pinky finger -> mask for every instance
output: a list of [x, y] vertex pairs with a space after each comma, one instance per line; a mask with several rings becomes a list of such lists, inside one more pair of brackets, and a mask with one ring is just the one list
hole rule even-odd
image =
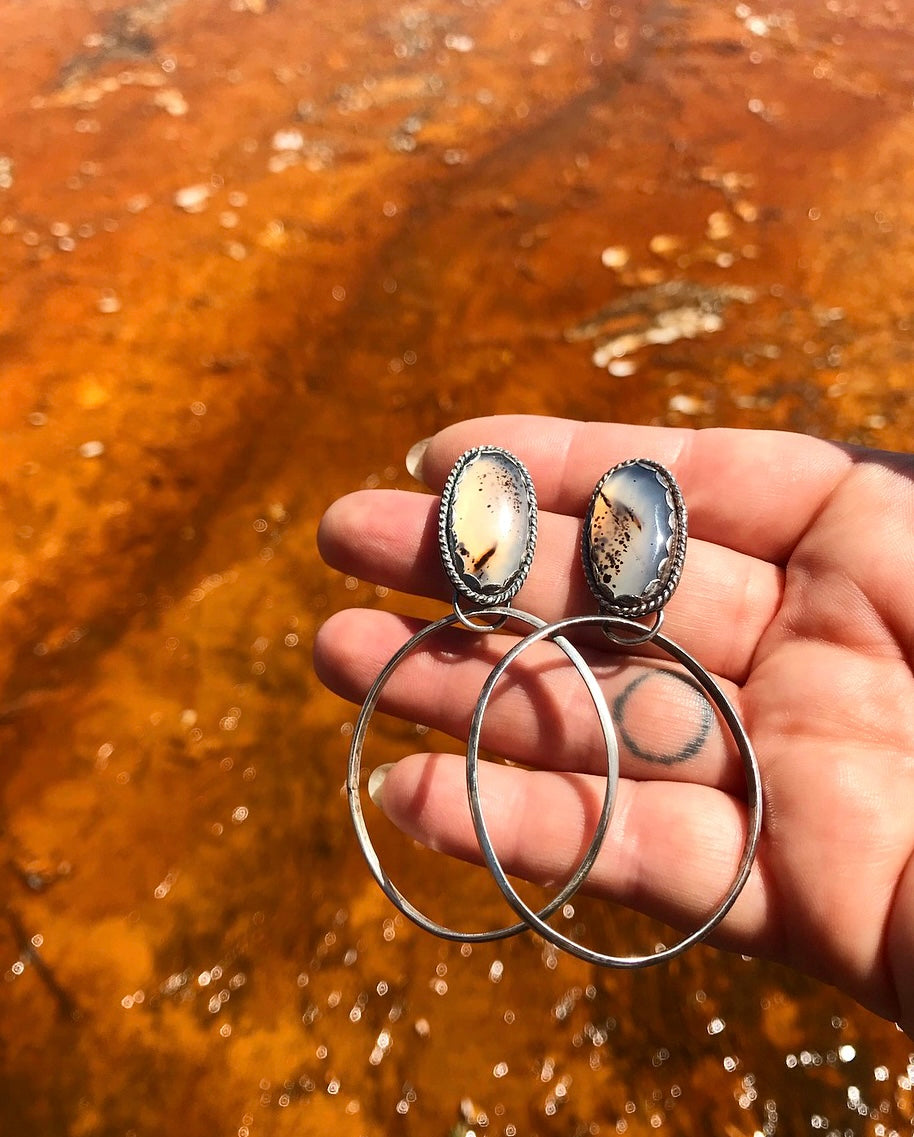
[[[747, 828], [746, 807], [719, 790], [704, 785], [622, 779], [609, 831], [583, 890], [650, 915], [687, 932], [703, 924], [727, 892], [738, 868]], [[591, 840], [603, 802], [605, 780], [597, 776], [567, 772], [533, 771], [484, 763], [480, 767], [480, 802], [493, 845], [506, 873], [548, 886], [567, 880], [578, 867]], [[388, 768], [382, 782], [377, 771], [372, 779], [372, 796], [393, 823], [427, 847], [478, 864], [482, 859], [467, 799], [464, 758], [445, 754], [415, 754]], [[778, 955], [768, 887], [760, 857], [735, 905], [708, 941], [731, 950], [764, 955]]]

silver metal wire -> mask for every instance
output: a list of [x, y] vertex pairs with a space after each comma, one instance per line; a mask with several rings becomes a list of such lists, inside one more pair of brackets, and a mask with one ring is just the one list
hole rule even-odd
[[467, 790], [476, 833], [486, 863], [505, 897], [527, 926], [535, 930], [552, 944], [589, 963], [616, 968], [640, 968], [670, 960], [705, 938], [724, 918], [734, 904], [749, 876], [760, 836], [762, 819], [762, 797], [760, 772], [753, 748], [735, 708], [709, 672], [675, 642], [655, 631], [650, 641], [683, 666], [703, 689], [733, 736], [743, 764], [746, 779], [749, 819], [741, 858], [732, 884], [709, 918], [697, 929], [672, 946], [647, 955], [619, 956], [590, 949], [553, 928], [524, 902], [508, 879], [492, 843], [482, 810], [479, 792], [478, 747], [485, 711], [494, 688], [505, 671], [526, 649], [545, 638], [559, 642], [560, 633], [587, 626], [599, 626], [619, 637], [631, 636], [635, 639], [615, 641], [635, 643], [645, 627], [625, 618], [601, 614], [571, 617], [538, 628], [513, 646], [494, 667], [481, 690], [469, 731], [466, 760]]
[[486, 633], [500, 630], [507, 621], [508, 615], [501, 615], [492, 623], [484, 619], [480, 622], [476, 622], [475, 617], [479, 612], [483, 611], [487, 613], [492, 611], [491, 606], [484, 609], [477, 608], [468, 614], [463, 611], [461, 604], [461, 594], [456, 589], [453, 594], [452, 604], [456, 620], [465, 628], [471, 632], [479, 632]]
[[[638, 627], [640, 634], [621, 636], [615, 631], [606, 626], [602, 628], [603, 633], [612, 643], [624, 647], [634, 647], [646, 644], [653, 640], [659, 632], [666, 614], [662, 608], [654, 612], [651, 624], [647, 626], [628, 620], [624, 621], [630, 626]], [[610, 615], [605, 611], [603, 615]]]
[[[408, 918], [422, 928], [445, 939], [464, 942], [481, 942], [507, 938], [528, 929], [528, 919], [495, 930], [468, 932], [455, 930], [438, 923], [422, 913], [402, 894], [383, 869], [370, 837], [363, 813], [360, 791], [362, 753], [368, 727], [385, 686], [401, 663], [418, 647], [438, 631], [468, 621], [496, 619], [496, 625], [471, 623], [474, 633], [489, 634], [507, 619], [514, 619], [534, 629], [547, 630], [545, 622], [536, 617], [510, 607], [489, 607], [466, 612], [456, 611], [418, 630], [387, 662], [367, 694], [356, 723], [350, 747], [347, 780], [347, 792], [351, 816], [359, 844], [374, 878], [392, 903]], [[555, 897], [538, 914], [525, 908], [535, 920], [549, 916], [566, 902], [584, 882], [602, 844], [616, 798], [619, 776], [619, 751], [610, 713], [598, 682], [577, 649], [556, 632], [549, 637], [561, 648], [583, 679], [598, 715], [606, 749], [607, 779], [602, 809], [591, 842], [574, 874]], [[473, 720], [475, 725], [473, 765], [477, 764], [482, 715], [477, 712]]]

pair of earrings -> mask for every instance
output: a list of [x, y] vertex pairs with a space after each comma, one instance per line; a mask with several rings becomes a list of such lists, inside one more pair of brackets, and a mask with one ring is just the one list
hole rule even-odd
[[[537, 532], [536, 495], [528, 472], [519, 459], [498, 446], [480, 446], [466, 452], [455, 463], [441, 495], [438, 538], [443, 567], [454, 589], [452, 612], [416, 632], [386, 663], [365, 698], [352, 735], [347, 776], [348, 801], [357, 838], [375, 880], [394, 905], [417, 925], [443, 938], [463, 942], [500, 940], [531, 928], [553, 945], [592, 964], [633, 969], [669, 960], [706, 937], [725, 918], [749, 877], [761, 830], [762, 806], [760, 773], [754, 751], [735, 708], [711, 675], [679, 645], [661, 634], [663, 608], [678, 584], [685, 556], [688, 511], [672, 473], [651, 459], [630, 459], [611, 468], [597, 483], [585, 517], [582, 544], [583, 569], [600, 611], [550, 623], [510, 606], [531, 568]], [[749, 820], [740, 861], [730, 888], [705, 923], [675, 944], [644, 955], [617, 955], [593, 950], [552, 927], [546, 920], [582, 886], [599, 852], [612, 814], [619, 783], [619, 750], [612, 719], [599, 683], [566, 634], [585, 626], [599, 626], [619, 651], [649, 642], [683, 667], [705, 694], [734, 739], [746, 776]], [[468, 732], [466, 772], [469, 803], [482, 858], [520, 921], [491, 931], [460, 931], [438, 923], [419, 911], [399, 890], [382, 868], [364, 819], [360, 792], [362, 753], [369, 724], [387, 682], [404, 660], [437, 631], [459, 624], [480, 635], [494, 633], [510, 619], [532, 629], [497, 662], [480, 691]], [[606, 751], [606, 788], [592, 840], [576, 870], [557, 895], [539, 912], [529, 908], [509, 881], [491, 840], [480, 801], [478, 752], [484, 716], [494, 688], [505, 671], [528, 647], [547, 638], [562, 650], [581, 677], [598, 716]]]

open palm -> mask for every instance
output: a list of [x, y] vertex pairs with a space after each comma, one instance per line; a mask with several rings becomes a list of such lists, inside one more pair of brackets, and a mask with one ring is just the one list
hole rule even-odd
[[[457, 424], [432, 438], [422, 459], [421, 478], [438, 491], [459, 453], [485, 442], [504, 446], [526, 462], [537, 489], [541, 523], [533, 569], [515, 605], [548, 621], [596, 609], [580, 568], [580, 523], [595, 483], [606, 469], [626, 457], [651, 457], [674, 471], [689, 508], [689, 542], [682, 582], [666, 610], [665, 631], [712, 672], [739, 711], [759, 756], [766, 814], [758, 856], [748, 885], [711, 941], [731, 949], [778, 959], [841, 987], [865, 1005], [914, 1031], [914, 459], [781, 433], [712, 430], [697, 432], [524, 417], [498, 417]], [[614, 713], [620, 738], [623, 778], [610, 832], [589, 878], [588, 889], [688, 929], [702, 923], [729, 885], [739, 859], [746, 825], [745, 788], [739, 758], [698, 692], [668, 665], [644, 655], [619, 657], [598, 632], [582, 640]], [[492, 838], [508, 871], [543, 882], [566, 878], [581, 858], [602, 800], [605, 753], [597, 721], [579, 678], [554, 645], [541, 643], [518, 658], [489, 707], [483, 735], [484, 745], [530, 768], [487, 766], [481, 793]], [[447, 598], [450, 592], [436, 554], [437, 499], [421, 494], [371, 490], [337, 501], [326, 513], [319, 536], [324, 557], [338, 569], [401, 591]], [[509, 640], [454, 629], [400, 667], [385, 692], [384, 709], [464, 737], [480, 687]], [[466, 799], [463, 756], [420, 753], [397, 763], [382, 784], [381, 805], [393, 822], [427, 845], [469, 859], [480, 858]], [[314, 660], [321, 679], [343, 696], [360, 701], [386, 659], [419, 625], [388, 613], [352, 609], [330, 619], [318, 635]]]

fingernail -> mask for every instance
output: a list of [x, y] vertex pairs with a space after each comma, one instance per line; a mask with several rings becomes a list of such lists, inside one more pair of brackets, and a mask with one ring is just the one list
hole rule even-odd
[[431, 441], [431, 438], [425, 438], [414, 444], [408, 452], [405, 462], [406, 468], [410, 475], [418, 481], [423, 481], [422, 474], [423, 460], [426, 452]]
[[382, 788], [389, 772], [393, 766], [393, 762], [376, 767], [372, 772], [368, 781], [368, 793], [371, 800], [377, 807], [382, 808]]

